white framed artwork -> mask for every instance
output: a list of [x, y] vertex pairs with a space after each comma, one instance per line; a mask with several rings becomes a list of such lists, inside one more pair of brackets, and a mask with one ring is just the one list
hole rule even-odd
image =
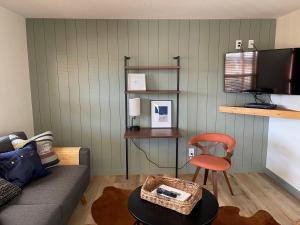
[[152, 100], [151, 103], [151, 127], [154, 128], [171, 128], [172, 124], [172, 101], [170, 100]]
[[128, 90], [134, 90], [145, 91], [146, 89], [146, 81], [145, 74], [141, 73], [129, 73], [128, 76]]

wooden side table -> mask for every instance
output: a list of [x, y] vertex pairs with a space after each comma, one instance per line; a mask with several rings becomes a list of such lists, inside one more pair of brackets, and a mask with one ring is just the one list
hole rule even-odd
[[216, 217], [218, 212], [219, 206], [218, 202], [214, 195], [207, 190], [203, 188], [203, 193], [202, 198], [197, 204], [193, 210], [190, 215], [185, 215], [178, 213], [174, 211], [149, 202], [144, 200], [140, 198], [141, 187], [137, 187], [131, 194], [128, 200], [128, 208], [130, 213], [136, 220], [135, 224], [138, 225], [142, 224], [145, 225], [165, 225], [169, 224], [176, 225], [207, 225], [211, 224]]

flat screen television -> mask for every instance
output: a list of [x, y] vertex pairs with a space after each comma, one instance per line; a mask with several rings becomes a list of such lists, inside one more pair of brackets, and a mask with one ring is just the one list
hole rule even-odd
[[227, 53], [225, 55], [224, 88], [225, 92], [238, 93], [258, 93], [277, 94], [300, 95], [300, 48], [290, 48], [288, 49], [279, 49], [256, 51], [249, 52]]

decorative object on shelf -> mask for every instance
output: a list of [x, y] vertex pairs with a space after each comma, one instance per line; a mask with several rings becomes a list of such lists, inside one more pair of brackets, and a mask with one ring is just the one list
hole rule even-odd
[[[141, 192], [141, 198], [145, 200], [153, 203], [170, 209], [178, 212], [185, 215], [189, 215], [197, 203], [202, 197], [202, 189], [200, 184], [182, 180], [182, 179], [173, 178], [162, 176], [148, 176], [145, 182], [142, 187]], [[153, 190], [162, 185], [164, 185], [176, 189], [181, 190], [185, 192], [190, 194], [190, 197], [184, 201], [180, 201], [176, 199], [162, 196], [163, 195], [157, 195]]]
[[172, 125], [172, 116], [171, 118], [172, 110], [172, 101], [170, 100], [152, 100], [151, 103], [151, 124], [152, 128], [170, 128]]
[[129, 116], [133, 117], [132, 118], [131, 123], [130, 130], [136, 130], [134, 131], [140, 130], [140, 126], [136, 125], [134, 125], [134, 121], [137, 116], [140, 116], [140, 98], [131, 98], [133, 99], [129, 99]]
[[146, 91], [146, 81], [145, 74], [143, 73], [129, 73], [128, 76], [128, 90], [132, 91], [133, 90]]

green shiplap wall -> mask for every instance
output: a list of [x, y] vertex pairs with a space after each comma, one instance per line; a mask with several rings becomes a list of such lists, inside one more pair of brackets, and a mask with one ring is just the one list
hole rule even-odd
[[[223, 92], [223, 58], [225, 52], [234, 51], [235, 40], [240, 39], [246, 44], [249, 39], [254, 39], [256, 46], [260, 49], [273, 48], [276, 24], [274, 19], [239, 20], [99, 20], [27, 19], [27, 33], [35, 133], [50, 130], [54, 132], [56, 146], [81, 146], [90, 147], [92, 151], [92, 174], [125, 174], [125, 143], [123, 136], [125, 127], [124, 98], [124, 64], [123, 57], [127, 55], [133, 57], [130, 61], [131, 65], [162, 65], [175, 64], [171, 57], [180, 55], [182, 67], [180, 81], [180, 115], [179, 126], [184, 136], [179, 142], [179, 166], [184, 165], [187, 159], [187, 140], [195, 134], [203, 132], [225, 132], [235, 137], [238, 143], [233, 160], [233, 171], [245, 172], [262, 170], [265, 166], [267, 142], [268, 118], [218, 113], [218, 105], [240, 105], [253, 100], [251, 96], [244, 94], [227, 94]], [[175, 140], [144, 139], [136, 141], [149, 155], [155, 161], [162, 166], [174, 166], [175, 156]], [[159, 169], [147, 162], [143, 154], [130, 143], [130, 174], [169, 173], [174, 169]], [[148, 88], [172, 89], [176, 87], [175, 73], [170, 71], [146, 71]], [[142, 95], [142, 116], [138, 119], [141, 126], [150, 126], [150, 99], [170, 99], [175, 100], [175, 96], [161, 95]], [[193, 168], [186, 165], [179, 173], [193, 172]], [[176, 118], [175, 109], [176, 105], [174, 100], [173, 118]], [[217, 148], [217, 153], [221, 154]]]

